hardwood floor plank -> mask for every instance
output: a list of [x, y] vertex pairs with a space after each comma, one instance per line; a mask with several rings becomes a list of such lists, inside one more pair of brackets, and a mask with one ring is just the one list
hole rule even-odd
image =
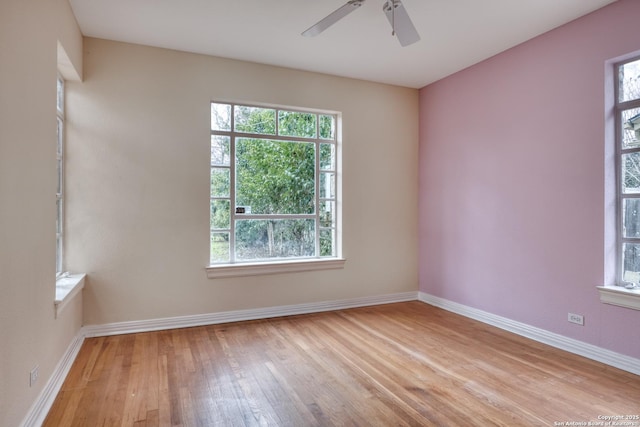
[[408, 302], [332, 312], [91, 339], [86, 339], [46, 420], [44, 426], [374, 426], [552, 426], [556, 423], [598, 421], [598, 415], [639, 414], [640, 377], [418, 302]]

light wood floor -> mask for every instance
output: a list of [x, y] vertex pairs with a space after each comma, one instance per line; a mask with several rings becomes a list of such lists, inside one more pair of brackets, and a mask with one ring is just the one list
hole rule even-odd
[[599, 421], [597, 416], [640, 415], [640, 377], [523, 338], [419, 302], [411, 302], [300, 316], [89, 339], [86, 340], [45, 422], [45, 426], [459, 426], [553, 426], [561, 423]]

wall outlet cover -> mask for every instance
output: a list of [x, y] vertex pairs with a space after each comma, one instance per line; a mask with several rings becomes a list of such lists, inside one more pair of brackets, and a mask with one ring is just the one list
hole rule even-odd
[[568, 321], [572, 323], [580, 325], [584, 325], [584, 316], [579, 314], [569, 313], [568, 314]]

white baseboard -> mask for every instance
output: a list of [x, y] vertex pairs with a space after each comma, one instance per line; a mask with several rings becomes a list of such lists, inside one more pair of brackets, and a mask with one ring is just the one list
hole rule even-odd
[[509, 319], [425, 293], [419, 292], [418, 299], [423, 302], [482, 322], [551, 346], [563, 350], [636, 374], [640, 376], [640, 359], [624, 355], [590, 344]]
[[67, 349], [62, 358], [54, 370], [50, 378], [20, 425], [22, 427], [38, 427], [42, 425], [69, 372], [84, 341], [84, 336], [81, 330], [74, 338]]
[[91, 325], [83, 327], [82, 331], [85, 337], [92, 337], [134, 333], [217, 324], [224, 323], [312, 313], [376, 305], [418, 300], [418, 292], [399, 293], [332, 301], [281, 306], [223, 312], [167, 318], [105, 324], [101, 325]]

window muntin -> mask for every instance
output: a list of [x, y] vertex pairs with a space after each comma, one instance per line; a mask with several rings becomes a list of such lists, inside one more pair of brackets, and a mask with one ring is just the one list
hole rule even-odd
[[57, 135], [56, 164], [57, 169], [56, 173], [57, 177], [56, 194], [56, 276], [63, 274], [63, 235], [64, 213], [64, 106], [65, 84], [62, 77], [58, 75], [57, 82], [57, 100], [56, 104], [57, 116]]
[[338, 257], [337, 235], [337, 115], [286, 108], [256, 106], [222, 102], [211, 102], [211, 137], [210, 264], [231, 264], [240, 262]]
[[640, 280], [640, 58], [636, 58], [616, 65], [615, 73], [616, 85], [616, 102], [615, 107], [616, 121], [616, 164], [617, 186], [617, 282], [621, 284], [630, 283], [638, 284]]

